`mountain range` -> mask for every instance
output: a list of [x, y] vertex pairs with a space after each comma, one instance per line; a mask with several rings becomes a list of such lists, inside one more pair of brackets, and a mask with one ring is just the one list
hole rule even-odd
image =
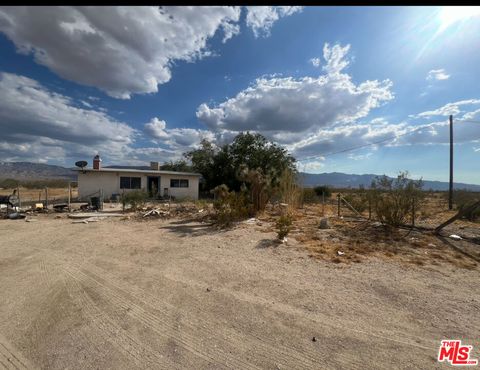
[[[8, 178], [20, 180], [66, 179], [76, 179], [76, 173], [72, 169], [54, 165], [26, 162], [4, 162], [0, 161], [0, 179], [4, 179]], [[336, 172], [328, 173], [313, 174], [309, 173], [300, 173], [300, 178], [303, 186], [310, 187], [321, 185], [326, 185], [339, 188], [357, 188], [362, 185], [368, 188], [372, 181], [377, 175], [373, 174], [365, 174], [361, 175]], [[424, 180], [424, 190], [439, 190], [443, 191], [448, 190], [448, 182]], [[480, 185], [461, 183], [454, 183], [454, 188], [459, 189], [465, 189], [473, 191], [480, 191]], [[149, 169], [149, 166], [108, 166], [113, 168]]]

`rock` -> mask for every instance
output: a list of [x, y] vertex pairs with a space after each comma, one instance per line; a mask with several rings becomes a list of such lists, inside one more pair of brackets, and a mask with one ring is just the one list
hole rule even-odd
[[329, 223], [328, 218], [322, 218], [320, 222], [319, 228], [322, 229], [329, 229], [330, 227]]
[[462, 238], [460, 236], [453, 234], [448, 237], [455, 240], [462, 240]]
[[316, 342], [316, 338], [315, 335], [312, 339], [313, 342]]
[[436, 245], [432, 243], [430, 243], [429, 242], [428, 247], [435, 248], [436, 248]]
[[337, 253], [340, 257], [341, 256], [345, 255], [345, 253], [341, 251], [337, 251]]
[[208, 293], [209, 291], [210, 293], [211, 289], [207, 287], [206, 290]]

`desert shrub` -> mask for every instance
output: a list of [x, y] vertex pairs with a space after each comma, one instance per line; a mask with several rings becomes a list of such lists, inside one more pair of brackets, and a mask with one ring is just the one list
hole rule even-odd
[[276, 223], [277, 233], [278, 239], [282, 240], [288, 235], [291, 230], [293, 221], [292, 216], [288, 213], [285, 214], [280, 216], [277, 221]]
[[230, 225], [232, 222], [241, 220], [249, 217], [252, 213], [252, 209], [246, 189], [242, 189], [240, 192], [230, 191], [226, 185], [222, 184], [212, 189], [212, 193], [214, 193], [215, 199], [213, 204], [215, 212], [215, 219], [218, 225], [226, 227]]
[[260, 168], [254, 169], [250, 169], [245, 165], [241, 165], [237, 177], [244, 182], [241, 187], [241, 192], [248, 192], [254, 214], [264, 211], [267, 203], [273, 192], [270, 174], [266, 173]]
[[324, 186], [316, 186], [314, 189], [314, 190], [318, 197], [326, 196], [324, 197], [327, 198], [331, 197], [332, 192], [330, 188], [326, 185], [322, 185]]
[[280, 196], [280, 202], [288, 204], [288, 209], [293, 209], [299, 207], [302, 200], [302, 191], [297, 183], [297, 177], [294, 171], [288, 168], [282, 172], [282, 174], [279, 179], [278, 192]]
[[130, 205], [132, 210], [135, 210], [139, 208], [144, 205], [148, 197], [148, 193], [142, 190], [137, 190], [128, 192], [122, 194], [121, 199], [123, 207], [125, 209], [126, 205]]
[[371, 192], [372, 207], [380, 222], [387, 225], [394, 226], [399, 226], [407, 222], [411, 213], [414, 202], [417, 210], [421, 208], [421, 203], [423, 196], [421, 189], [423, 185], [422, 180], [415, 181], [408, 178], [408, 172], [401, 172], [396, 179], [391, 179], [386, 176], [376, 178], [372, 181]]
[[343, 196], [344, 199], [356, 210], [360, 213], [361, 213], [368, 209], [368, 195], [366, 190], [361, 189], [355, 192], [351, 192]]
[[[466, 190], [456, 190], [453, 195], [453, 200], [456, 206], [459, 211], [463, 210], [479, 200], [480, 200], [480, 193]], [[480, 207], [475, 208], [477, 209], [472, 210], [464, 215], [463, 218], [471, 221], [475, 221], [480, 218]], [[448, 193], [447, 196], [448, 198]]]
[[312, 188], [304, 188], [302, 189], [303, 193], [303, 201], [306, 203], [315, 203], [319, 201], [319, 199], [314, 189]]

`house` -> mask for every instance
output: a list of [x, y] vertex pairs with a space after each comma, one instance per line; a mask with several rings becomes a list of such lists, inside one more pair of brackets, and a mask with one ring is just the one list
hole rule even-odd
[[100, 191], [104, 199], [108, 199], [113, 196], [136, 190], [143, 190], [148, 192], [152, 197], [157, 196], [172, 196], [176, 198], [189, 198], [194, 200], [198, 200], [200, 174], [187, 172], [167, 171], [160, 170], [160, 166], [158, 162], [150, 162], [150, 169], [112, 168], [101, 168], [101, 158], [97, 154], [93, 161], [93, 168], [83, 168], [75, 169], [78, 173], [78, 194], [80, 199], [87, 200], [93, 196], [99, 196]]

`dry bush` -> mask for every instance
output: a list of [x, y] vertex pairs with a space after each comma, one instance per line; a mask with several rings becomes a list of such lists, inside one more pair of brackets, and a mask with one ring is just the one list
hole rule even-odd
[[424, 196], [421, 190], [423, 184], [421, 180], [415, 181], [408, 178], [408, 172], [403, 172], [398, 175], [396, 179], [391, 179], [385, 176], [376, 179], [372, 182], [370, 195], [372, 203], [372, 207], [381, 223], [391, 226], [399, 226], [407, 222], [412, 212], [412, 207], [414, 203], [416, 208], [420, 210], [422, 201]]
[[279, 241], [280, 240], [282, 240], [288, 235], [292, 228], [293, 219], [291, 215], [288, 213], [285, 214], [280, 216], [276, 223], [277, 233]]
[[296, 179], [296, 175], [293, 171], [289, 169], [285, 169], [282, 174], [279, 180], [278, 191], [282, 203], [288, 204], [288, 210], [290, 211], [294, 209], [299, 207], [302, 201], [302, 189], [298, 185]]
[[[240, 180], [245, 181], [248, 185], [248, 189], [250, 192], [250, 200], [252, 204], [253, 208], [253, 213], [262, 212], [265, 210], [265, 207], [269, 200], [272, 193], [271, 184], [272, 180], [270, 175], [264, 173], [260, 168], [256, 169], [249, 169], [247, 166], [243, 165], [240, 169], [238, 177]], [[240, 191], [244, 191], [247, 189], [244, 188]]]
[[[480, 193], [466, 190], [457, 190], [454, 192], [453, 199], [455, 204], [458, 210], [462, 210], [468, 207], [479, 200], [480, 200]], [[473, 222], [480, 218], [480, 207], [476, 207], [478, 208], [469, 212], [462, 217]], [[448, 192], [447, 195], [448, 198]]]
[[244, 190], [240, 192], [229, 191], [228, 187], [224, 183], [214, 188], [212, 192], [215, 196], [214, 206], [215, 212], [215, 221], [221, 226], [225, 227], [231, 225], [232, 222], [241, 220], [249, 217], [252, 213], [252, 208], [249, 202], [247, 192]]
[[121, 199], [123, 207], [124, 209], [128, 203], [130, 205], [132, 210], [135, 210], [145, 205], [145, 203], [148, 197], [148, 193], [142, 190], [137, 190], [128, 192], [122, 194]]

